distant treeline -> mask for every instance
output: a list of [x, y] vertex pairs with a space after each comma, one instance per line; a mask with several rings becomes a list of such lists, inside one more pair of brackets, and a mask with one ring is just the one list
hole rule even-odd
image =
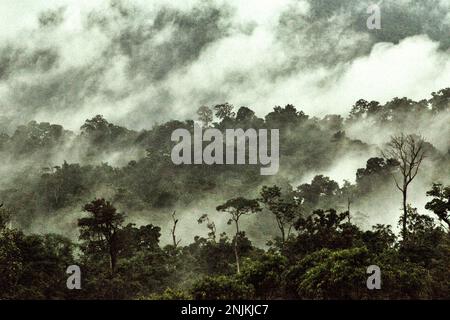
[[[239, 194], [250, 197], [255, 196], [262, 184], [286, 185], [308, 172], [319, 172], [327, 168], [340, 158], [354, 154], [368, 154], [375, 146], [348, 137], [345, 130], [356, 124], [372, 128], [379, 128], [380, 132], [401, 132], [415, 133], [419, 125], [433, 131], [433, 123], [450, 114], [450, 88], [432, 94], [432, 99], [416, 102], [406, 98], [400, 99], [396, 98], [382, 105], [377, 102], [357, 101], [346, 119], [338, 115], [329, 115], [322, 118], [310, 117], [292, 106], [276, 107], [264, 119], [257, 117], [251, 109], [242, 106], [235, 113], [233, 105], [223, 104], [212, 107], [201, 107], [198, 112], [199, 118], [205, 125], [221, 129], [230, 128], [278, 128], [280, 132], [280, 172], [274, 177], [261, 177], [258, 166], [217, 166], [213, 165], [177, 166], [171, 162], [170, 153], [175, 143], [170, 140], [171, 133], [178, 128], [193, 129], [193, 121], [172, 121], [138, 132], [112, 124], [99, 115], [87, 121], [81, 126], [79, 134], [64, 130], [60, 125], [32, 122], [20, 127], [10, 136], [4, 133], [0, 136], [0, 156], [3, 162], [2, 181], [0, 197], [15, 213], [13, 222], [26, 229], [37, 215], [44, 217], [65, 208], [78, 208], [95, 194], [100, 196], [98, 190], [106, 190], [108, 197], [117, 205], [127, 211], [159, 209], [168, 210], [194, 203], [200, 198], [226, 199]], [[369, 160], [366, 168], [361, 168], [357, 174], [357, 183], [361, 192], [365, 193], [377, 189], [383, 176], [389, 175], [381, 159]], [[428, 143], [428, 158], [434, 161], [431, 175], [438, 177], [450, 167], [450, 152], [442, 153]], [[123, 161], [128, 159], [123, 166], [113, 165], [118, 160]], [[370, 181], [362, 182], [369, 174]]]

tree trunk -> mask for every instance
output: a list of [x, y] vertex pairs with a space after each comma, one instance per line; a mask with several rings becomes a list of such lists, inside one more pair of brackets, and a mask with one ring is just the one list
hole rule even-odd
[[111, 274], [114, 274], [117, 262], [116, 242], [116, 235], [117, 234], [113, 233], [111, 240], [109, 244], [110, 263], [111, 270]]
[[175, 227], [172, 231], [172, 235], [173, 245], [176, 249], [177, 245], [177, 244], [175, 232]]
[[286, 237], [285, 232], [284, 225], [281, 219], [282, 218], [276, 217], [276, 221], [281, 234], [282, 244], [286, 243], [285, 242]]
[[238, 220], [235, 220], [236, 228], [236, 232], [234, 248], [235, 257], [236, 261], [237, 271], [238, 275], [240, 272], [240, 266], [238, 250], [238, 243], [239, 231]]
[[176, 228], [178, 221], [179, 220], [175, 218], [175, 212], [176, 214], [175, 210], [172, 215], [173, 221], [173, 227], [171, 231], [172, 235], [173, 245], [175, 248], [178, 246], [178, 243], [176, 239]]
[[407, 236], [407, 188], [405, 187], [402, 192], [403, 200], [403, 210], [402, 225], [402, 229], [403, 239], [405, 240]]
[[110, 261], [111, 273], [114, 274], [117, 260], [116, 254], [114, 250], [114, 249], [111, 248], [110, 251]]
[[351, 202], [350, 197], [348, 197], [347, 202], [348, 219], [348, 223], [351, 223], [351, 216], [350, 212], [351, 206]]

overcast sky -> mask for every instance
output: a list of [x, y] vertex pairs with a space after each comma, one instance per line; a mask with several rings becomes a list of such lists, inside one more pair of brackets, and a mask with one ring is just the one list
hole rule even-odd
[[213, 105], [224, 102], [249, 106], [262, 116], [276, 105], [292, 104], [312, 115], [348, 112], [355, 101], [361, 98], [383, 102], [396, 96], [406, 96], [416, 99], [428, 98], [432, 92], [450, 86], [450, 0], [385, 0], [380, 3], [382, 30], [367, 30], [367, 9], [373, 1], [349, 0], [323, 0], [169, 1], [49, 0], [45, 1], [17, 0], [12, 2], [1, 1], [2, 23], [0, 38], [0, 125], [23, 123], [32, 119], [60, 123], [71, 129], [77, 129], [85, 119], [101, 113], [111, 121], [136, 128], [150, 127], [153, 123], [175, 118], [192, 118], [199, 105]]

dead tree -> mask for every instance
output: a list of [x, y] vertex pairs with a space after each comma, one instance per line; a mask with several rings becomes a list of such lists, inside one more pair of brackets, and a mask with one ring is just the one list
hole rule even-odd
[[181, 240], [180, 238], [177, 242], [176, 235], [176, 227], [179, 220], [177, 219], [176, 218], [176, 212], [175, 210], [172, 214], [173, 226], [171, 231], [173, 242], [173, 246], [176, 248], [180, 242]]
[[407, 237], [407, 216], [408, 212], [407, 205], [407, 199], [408, 187], [413, 180], [417, 176], [421, 163], [425, 157], [424, 138], [412, 135], [405, 135], [403, 133], [397, 136], [392, 136], [383, 155], [387, 159], [394, 159], [398, 161], [401, 175], [401, 179], [400, 180], [393, 176], [397, 188], [401, 191], [402, 195], [403, 216], [402, 217], [402, 228], [403, 238]]

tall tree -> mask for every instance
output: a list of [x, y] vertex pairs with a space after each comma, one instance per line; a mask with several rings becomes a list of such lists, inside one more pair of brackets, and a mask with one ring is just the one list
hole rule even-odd
[[402, 233], [404, 238], [407, 237], [407, 214], [408, 216], [407, 199], [408, 187], [417, 175], [422, 162], [425, 157], [424, 138], [413, 135], [406, 135], [402, 133], [402, 134], [396, 136], [392, 136], [390, 141], [387, 145], [387, 147], [383, 153], [383, 156], [387, 159], [394, 159], [398, 161], [401, 175], [401, 180], [397, 179], [394, 174], [394, 179], [396, 187], [401, 191], [402, 195], [403, 216], [402, 217]]
[[235, 223], [236, 231], [234, 246], [235, 260], [236, 258], [237, 273], [240, 273], [240, 267], [238, 247], [238, 242], [240, 235], [239, 220], [242, 215], [254, 213], [261, 211], [261, 209], [257, 200], [252, 200], [241, 197], [231, 199], [221, 205], [217, 206], [216, 210], [223, 212], [230, 213], [231, 217], [227, 223], [230, 224]]
[[89, 213], [89, 216], [78, 220], [78, 225], [80, 228], [80, 239], [83, 240], [95, 243], [108, 252], [110, 259], [111, 272], [114, 273], [117, 261], [117, 256], [119, 249], [119, 244], [118, 233], [121, 228], [124, 221], [124, 214], [117, 212], [117, 210], [110, 202], [103, 199], [97, 199], [84, 206], [83, 211]]
[[261, 198], [260, 197], [259, 201], [264, 204], [266, 208], [272, 212], [275, 217], [277, 224], [281, 234], [281, 240], [283, 245], [285, 243], [286, 239], [289, 235], [295, 219], [298, 215], [300, 207], [296, 202], [295, 199], [288, 199], [291, 201], [287, 201], [282, 198], [281, 189], [275, 185], [271, 187], [263, 186], [260, 194]]
[[223, 103], [225, 104], [221, 104], [214, 106], [215, 116], [220, 119], [222, 120], [227, 118], [230, 119], [235, 117], [235, 112], [233, 111], [234, 107], [234, 106], [228, 103]]

